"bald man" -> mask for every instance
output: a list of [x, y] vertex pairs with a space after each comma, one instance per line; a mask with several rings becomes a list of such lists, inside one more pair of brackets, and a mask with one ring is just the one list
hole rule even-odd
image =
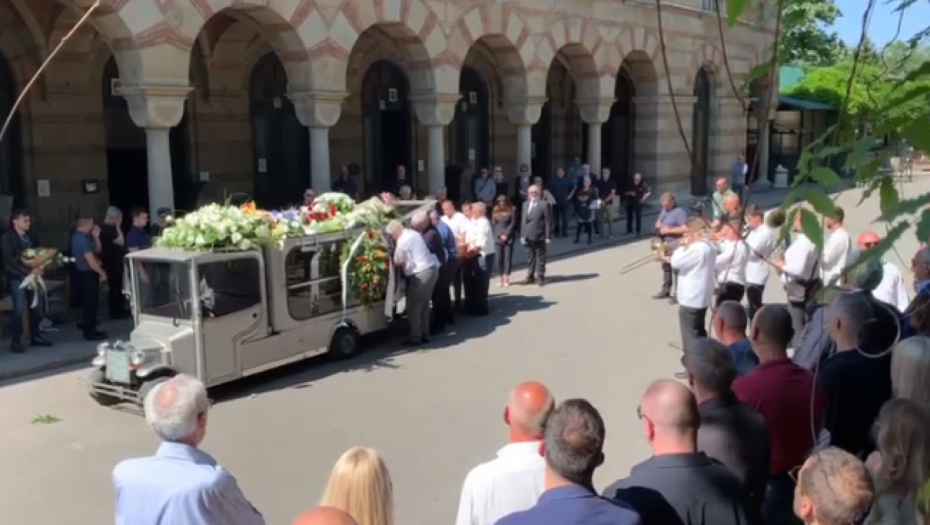
[[630, 476], [611, 485], [604, 492], [605, 497], [625, 502], [630, 505], [640, 514], [644, 525], [666, 525], [674, 523], [688, 523], [692, 525], [742, 525], [747, 523], [750, 515], [750, 502], [746, 488], [735, 474], [697, 449], [697, 435], [701, 420], [695, 396], [685, 385], [673, 380], [661, 379], [651, 383], [642, 397], [638, 411], [645, 435], [653, 451], [653, 456], [633, 467]]
[[293, 523], [293, 525], [358, 525], [356, 521], [346, 512], [337, 508], [321, 506], [313, 508], [298, 517]]
[[[889, 261], [882, 259], [882, 280], [872, 292], [873, 297], [896, 308], [900, 313], [905, 311], [910, 301], [903, 277], [897, 266]], [[876, 232], [865, 232], [858, 237], [857, 247], [859, 251], [863, 252], [878, 245], [881, 239]]]
[[716, 182], [716, 190], [712, 196], [712, 208], [710, 211], [710, 217], [717, 225], [725, 215], [726, 208], [724, 206], [726, 198], [733, 196], [734, 197], [737, 195], [729, 189], [729, 185], [727, 179], [721, 176]]
[[477, 466], [469, 472], [463, 484], [456, 521], [456, 525], [492, 525], [506, 515], [533, 507], [545, 489], [545, 463], [541, 451], [541, 444], [544, 437], [545, 423], [554, 406], [554, 399], [548, 388], [538, 382], [526, 382], [518, 385], [511, 393], [503, 415], [504, 422], [509, 428], [508, 444], [497, 452], [497, 458]]

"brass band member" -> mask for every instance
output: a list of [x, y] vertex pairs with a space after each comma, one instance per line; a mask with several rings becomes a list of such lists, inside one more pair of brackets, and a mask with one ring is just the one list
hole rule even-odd
[[742, 238], [742, 222], [733, 221], [724, 225], [721, 231], [720, 240], [717, 246], [718, 250], [715, 262], [715, 267], [717, 282], [717, 287], [714, 308], [718, 307], [723, 301], [732, 301], [741, 302], [745, 289], [746, 267], [749, 255], [749, 250]]
[[793, 226], [795, 237], [786, 251], [783, 259], [774, 263], [779, 273], [787, 295], [788, 307], [796, 340], [800, 337], [809, 317], [809, 309], [813, 305], [816, 294], [822, 284], [819, 274], [819, 265], [820, 255], [816, 245], [803, 234], [801, 223], [801, 214], [797, 213]]
[[697, 233], [691, 233], [684, 241], [682, 245], [675, 249], [670, 257], [664, 257], [663, 261], [668, 263], [672, 269], [678, 272], [677, 299], [679, 307], [679, 320], [682, 342], [682, 348], [686, 353], [698, 338], [708, 336], [705, 327], [707, 310], [711, 305], [715, 287], [715, 267], [717, 251], [713, 245]]
[[[688, 231], [687, 221], [688, 219], [687, 212], [677, 204], [675, 196], [669, 192], [665, 192], [661, 198], [662, 209], [655, 224], [655, 234], [664, 242], [678, 242]], [[662, 286], [658, 294], [654, 295], [654, 299], [672, 298], [673, 278], [673, 270], [669, 261], [663, 260], [662, 265], [663, 277]]]
[[746, 268], [746, 288], [745, 292], [749, 309], [748, 313], [750, 321], [756, 313], [762, 307], [762, 303], [765, 285], [769, 276], [769, 263], [778, 238], [778, 230], [766, 224], [765, 215], [761, 208], [756, 205], [751, 205], [748, 210], [747, 222], [749, 231], [745, 241], [749, 250]]

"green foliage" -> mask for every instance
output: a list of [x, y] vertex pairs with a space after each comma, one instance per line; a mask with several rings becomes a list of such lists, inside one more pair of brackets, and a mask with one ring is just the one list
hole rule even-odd
[[[784, 63], [823, 66], [835, 63], [843, 55], [843, 46], [836, 32], [828, 32], [825, 27], [833, 24], [841, 12], [833, 0], [785, 0], [783, 6], [780, 54]], [[734, 8], [731, 1], [728, 5], [728, 14], [731, 20], [735, 19], [729, 11]]]

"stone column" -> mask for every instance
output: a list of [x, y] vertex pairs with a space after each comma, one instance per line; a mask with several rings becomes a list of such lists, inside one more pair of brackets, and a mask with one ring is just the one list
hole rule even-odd
[[602, 161], [601, 126], [610, 118], [610, 111], [615, 99], [579, 99], [574, 102], [579, 107], [581, 118], [588, 126], [588, 141], [587, 162], [590, 166], [591, 172], [600, 175]]
[[[539, 120], [542, 108], [546, 101], [545, 97], [530, 97], [521, 99], [515, 99], [507, 101], [508, 118], [517, 126], [517, 161], [518, 165], [532, 166], [533, 149], [532, 136], [532, 126]], [[541, 177], [545, 174], [533, 174]]]
[[427, 128], [428, 148], [427, 166], [428, 180], [428, 188], [430, 195], [436, 195], [439, 189], [445, 187], [445, 150], [444, 131], [454, 118], [456, 104], [460, 98], [460, 94], [432, 94], [411, 97], [418, 120]]
[[145, 129], [147, 141], [147, 170], [150, 216], [155, 217], [158, 209], [165, 207], [174, 210], [174, 193], [169, 133], [171, 128], [179, 124], [184, 114], [185, 101], [192, 88], [187, 86], [137, 86], [124, 89], [124, 94], [131, 118], [136, 125]]
[[288, 94], [289, 99], [293, 102], [298, 120], [305, 126], [309, 127], [309, 140], [311, 168], [310, 185], [317, 194], [331, 191], [331, 183], [333, 176], [330, 159], [330, 153], [328, 131], [341, 117], [341, 106], [348, 93], [338, 92], [300, 92]]

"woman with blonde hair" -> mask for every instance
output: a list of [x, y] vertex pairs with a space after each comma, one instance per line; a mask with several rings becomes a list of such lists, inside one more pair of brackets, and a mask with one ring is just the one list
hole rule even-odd
[[926, 506], [921, 500], [924, 485], [930, 480], [930, 415], [918, 405], [905, 399], [893, 399], [882, 407], [876, 425], [876, 443], [878, 451], [870, 457], [867, 463], [875, 484], [875, 496], [871, 511], [864, 525], [928, 525], [928, 515]]
[[393, 488], [389, 472], [382, 458], [375, 449], [364, 447], [353, 447], [344, 453], [334, 465], [320, 505], [341, 509], [351, 515], [359, 525], [393, 525]]
[[896, 398], [910, 400], [930, 413], [930, 338], [923, 336], [915, 336], [903, 340], [896, 345], [892, 351], [891, 372], [893, 394]]

